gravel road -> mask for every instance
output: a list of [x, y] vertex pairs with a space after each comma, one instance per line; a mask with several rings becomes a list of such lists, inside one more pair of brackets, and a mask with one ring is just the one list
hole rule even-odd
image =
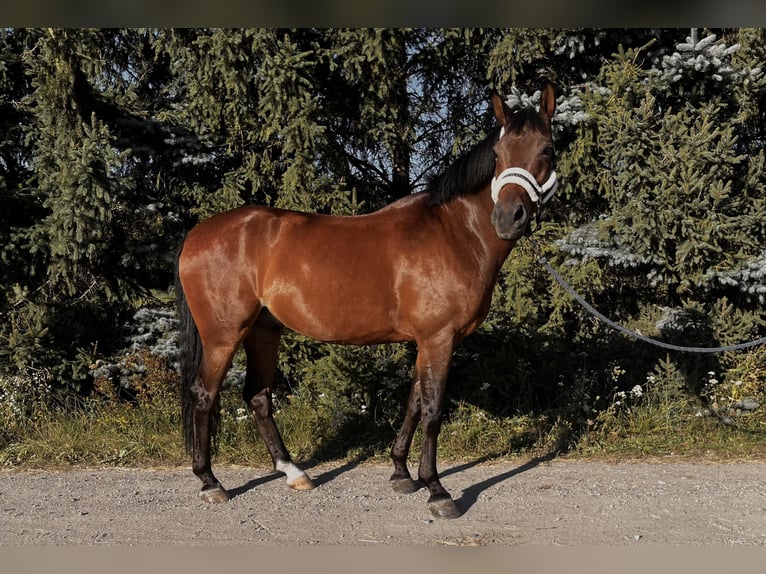
[[55, 471], [0, 471], [0, 547], [95, 545], [118, 546], [306, 546], [310, 545], [343, 546], [415, 545], [420, 547], [549, 545], [582, 546], [682, 545], [766, 547], [766, 464], [755, 462], [724, 464], [681, 462], [635, 462], [611, 463], [557, 459], [543, 462], [523, 459], [511, 462], [446, 464], [440, 468], [444, 486], [451, 492], [464, 516], [454, 520], [433, 520], [426, 506], [427, 490], [404, 496], [393, 492], [387, 485], [391, 467], [382, 464], [328, 463], [308, 469], [318, 488], [300, 493], [286, 487], [283, 476], [265, 468], [217, 467], [217, 474], [234, 498], [224, 505], [206, 505], [197, 499], [198, 482], [189, 469], [106, 469]]

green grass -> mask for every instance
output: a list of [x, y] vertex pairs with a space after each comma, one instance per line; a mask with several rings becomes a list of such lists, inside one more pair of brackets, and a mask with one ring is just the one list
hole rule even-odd
[[181, 433], [178, 427], [179, 417], [171, 415], [164, 409], [155, 404], [137, 406], [123, 405], [116, 407], [101, 405], [88, 405], [72, 410], [54, 409], [28, 423], [18, 436], [6, 441], [5, 445], [0, 451], [0, 465], [33, 467], [90, 466], [171, 465], [181, 463], [184, 457]]
[[[554, 411], [513, 416], [495, 416], [465, 401], [452, 406], [440, 432], [438, 457], [440, 461], [481, 460], [564, 454], [570, 457], [608, 458], [667, 457], [712, 460], [766, 459], [766, 368], [759, 359], [725, 383], [712, 382], [706, 399], [713, 405], [747, 396], [755, 397], [763, 406], [750, 413], [709, 412], [699, 397], [692, 398], [672, 382], [673, 372], [659, 370], [638, 396], [618, 396], [590, 418], [583, 419], [580, 409], [571, 404]], [[0, 467], [41, 468], [76, 466], [189, 466], [189, 458], [184, 450], [175, 375], [158, 363], [151, 364], [144, 378], [134, 381], [135, 395], [131, 401], [120, 399], [106, 381], [101, 381], [92, 395], [75, 406], [49, 406], [44, 387], [33, 377], [0, 378], [0, 418], [5, 422], [0, 431]], [[317, 400], [299, 394], [276, 399], [276, 421], [295, 460], [325, 461], [351, 459], [386, 461], [399, 423], [367, 412], [348, 412], [341, 410], [342, 401]], [[250, 416], [244, 409], [237, 389], [227, 389], [224, 393], [215, 464], [270, 465], [270, 458]], [[411, 459], [417, 460], [423, 439], [419, 429], [414, 438]]]
[[749, 460], [766, 459], [766, 417], [762, 411], [735, 417], [709, 415], [703, 416], [692, 408], [681, 409], [685, 404], [673, 403], [658, 406], [642, 406], [618, 415], [610, 414], [601, 417], [601, 425], [582, 436], [578, 443], [577, 453], [583, 456], [611, 457], [674, 457], [694, 459], [727, 460]]
[[[720, 460], [766, 459], [766, 417], [758, 413], [742, 416], [727, 424], [716, 418], [669, 412], [650, 407], [636, 408], [628, 413], [603, 417], [589, 430], [574, 434], [571, 423], [545, 416], [494, 417], [471, 405], [459, 404], [445, 423], [440, 434], [438, 456], [441, 461], [500, 459], [563, 452], [569, 456], [599, 458], [672, 457]], [[0, 465], [8, 467], [43, 468], [74, 466], [186, 466], [190, 462], [184, 451], [178, 415], [156, 405], [81, 408], [75, 412], [55, 411], [29, 425], [18, 439], [6, 443], [0, 451]], [[318, 415], [296, 407], [281, 410], [276, 419], [294, 459], [320, 461], [351, 459], [386, 461], [395, 429], [384, 432], [372, 422], [357, 420], [350, 426], [333, 430]], [[224, 416], [221, 422], [216, 464], [270, 465], [269, 456], [251, 420]], [[412, 446], [413, 460], [419, 455], [422, 435], [418, 429]]]

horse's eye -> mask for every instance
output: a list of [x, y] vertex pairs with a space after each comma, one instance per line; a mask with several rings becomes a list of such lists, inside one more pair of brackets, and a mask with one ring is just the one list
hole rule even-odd
[[549, 157], [553, 157], [554, 153], [554, 151], [553, 146], [546, 146], [543, 150], [543, 155]]

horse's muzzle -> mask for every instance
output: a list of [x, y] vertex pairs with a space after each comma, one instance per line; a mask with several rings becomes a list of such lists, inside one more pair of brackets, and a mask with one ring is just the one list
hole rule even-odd
[[523, 236], [526, 231], [529, 222], [530, 214], [520, 197], [497, 201], [492, 212], [491, 221], [494, 226], [498, 236], [502, 239], [507, 240], [515, 240]]

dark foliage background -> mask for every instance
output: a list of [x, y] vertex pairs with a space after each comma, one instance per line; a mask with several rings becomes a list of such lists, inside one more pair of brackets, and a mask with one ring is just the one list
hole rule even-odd
[[[169, 289], [177, 247], [187, 229], [215, 212], [251, 203], [347, 215], [368, 212], [423, 188], [428, 179], [488, 132], [493, 123], [487, 99], [494, 88], [518, 102], [534, 104], [543, 77], [554, 80], [559, 97], [555, 128], [560, 188], [537, 235], [550, 259], [579, 291], [608, 315], [647, 334], [685, 345], [725, 345], [764, 335], [766, 268], [764, 137], [766, 130], [765, 31], [752, 29], [303, 29], [6, 29], [0, 32], [0, 373], [29, 374], [46, 381], [59, 399], [88, 394], [97, 375], [127, 388], [140, 365], [122, 358], [143, 349], [175, 362]], [[613, 333], [584, 314], [537, 264], [523, 240], [504, 267], [489, 320], [456, 352], [451, 387], [453, 401], [467, 400], [500, 416], [559, 409], [575, 424], [586, 424], [617, 392], [643, 385], [660, 370], [673, 375], [676, 388], [699, 396], [709, 375], [742, 377], [742, 355], [671, 356]], [[280, 366], [280, 393], [333, 402], [341, 418], [365, 411], [386, 422], [398, 420], [415, 351], [410, 344], [357, 349], [318, 344], [291, 333], [286, 339]]]

